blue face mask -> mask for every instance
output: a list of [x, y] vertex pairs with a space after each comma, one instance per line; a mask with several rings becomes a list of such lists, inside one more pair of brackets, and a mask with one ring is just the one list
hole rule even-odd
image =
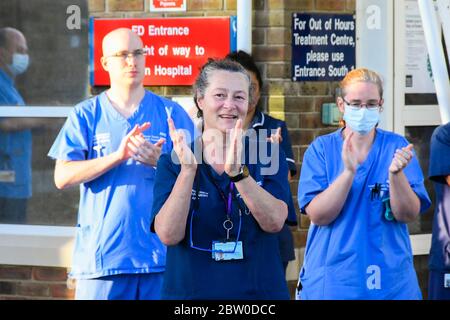
[[29, 65], [29, 56], [26, 54], [20, 54], [17, 53], [13, 54], [13, 60], [11, 65], [8, 65], [8, 68], [11, 73], [14, 77], [25, 72], [27, 69]]
[[348, 126], [350, 127], [352, 131], [357, 132], [362, 135], [368, 134], [376, 125], [379, 121], [379, 116], [380, 114], [378, 109], [370, 110], [364, 107], [357, 110], [352, 109], [347, 105], [345, 105], [345, 110], [343, 118]]

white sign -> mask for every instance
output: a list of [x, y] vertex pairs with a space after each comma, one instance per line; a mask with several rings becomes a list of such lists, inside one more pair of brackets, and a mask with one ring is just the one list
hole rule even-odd
[[404, 2], [405, 4], [405, 61], [405, 93], [435, 93], [435, 86], [433, 82], [431, 66], [428, 55], [421, 18], [417, 2], [416, 0], [408, 0]]
[[177, 12], [186, 11], [186, 0], [150, 0], [150, 11], [153, 12]]

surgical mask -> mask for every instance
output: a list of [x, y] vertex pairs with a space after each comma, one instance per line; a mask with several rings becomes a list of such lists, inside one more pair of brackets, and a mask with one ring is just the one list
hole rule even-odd
[[29, 56], [26, 54], [22, 54], [17, 53], [13, 54], [13, 60], [11, 65], [7, 65], [9, 70], [13, 76], [16, 76], [25, 72], [27, 69], [29, 65]]
[[343, 118], [348, 126], [354, 131], [360, 133], [358, 134], [364, 135], [368, 134], [376, 125], [379, 121], [379, 115], [380, 117], [379, 109], [370, 110], [365, 107], [357, 109], [358, 110], [353, 109], [347, 105], [345, 105], [345, 110]]

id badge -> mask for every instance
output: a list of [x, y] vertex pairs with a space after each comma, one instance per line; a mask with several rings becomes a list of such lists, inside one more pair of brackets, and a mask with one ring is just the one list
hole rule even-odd
[[[220, 242], [216, 241], [217, 242], [213, 242], [212, 247], [213, 251], [212, 254], [212, 258], [216, 261], [238, 260], [243, 259], [243, 250], [242, 241], [237, 241], [237, 245], [235, 241]], [[224, 252], [217, 252], [216, 250], [226, 251]], [[234, 249], [236, 245], [236, 248], [234, 252], [232, 252]]]
[[15, 181], [15, 171], [11, 170], [0, 170], [0, 182], [14, 183]]
[[444, 273], [444, 288], [450, 288], [450, 273], [446, 273], [445, 275]]

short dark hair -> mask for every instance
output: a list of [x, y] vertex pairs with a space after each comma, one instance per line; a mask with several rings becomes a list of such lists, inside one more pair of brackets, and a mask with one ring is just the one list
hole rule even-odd
[[240, 51], [236, 51], [229, 53], [226, 57], [226, 58], [237, 62], [242, 65], [245, 69], [255, 74], [261, 91], [262, 89], [263, 83], [262, 79], [261, 74], [252, 56], [246, 52], [242, 50], [238, 50]]

